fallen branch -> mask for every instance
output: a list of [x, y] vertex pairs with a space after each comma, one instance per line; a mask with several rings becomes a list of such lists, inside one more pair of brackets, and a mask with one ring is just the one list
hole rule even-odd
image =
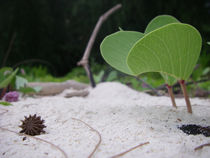
[[207, 144], [203, 144], [199, 146], [194, 149], [196, 151], [202, 149], [203, 147], [210, 146], [210, 143], [205, 143]]
[[81, 91], [76, 91], [68, 93], [65, 95], [65, 98], [78, 97], [84, 97], [88, 95], [89, 93], [89, 91], [85, 90], [79, 90]]
[[101, 134], [95, 129], [83, 121], [79, 119], [75, 118], [71, 118], [74, 120], [81, 122], [87, 126], [92, 130], [97, 133], [97, 134], [99, 138], [99, 140], [94, 149], [90, 154], [88, 157], [89, 158], [91, 158], [92, 157], [99, 146], [101, 142]]
[[42, 88], [40, 92], [39, 92], [35, 94], [42, 95], [53, 95], [61, 93], [62, 91], [66, 89], [71, 88], [78, 90], [86, 89], [88, 86], [87, 84], [81, 83], [73, 80], [69, 80], [64, 82], [59, 83], [53, 82], [30, 82], [25, 86], [32, 87], [37, 87], [37, 86]]
[[145, 143], [140, 144], [136, 146], [129, 149], [128, 150], [116, 155], [111, 157], [112, 158], [117, 158], [122, 156], [135, 149], [144, 145], [149, 144], [149, 142], [145, 142]]
[[95, 82], [89, 66], [88, 59], [90, 55], [91, 50], [94, 43], [96, 37], [101, 26], [106, 19], [112, 14], [120, 8], [121, 8], [122, 5], [120, 4], [118, 4], [106, 12], [102, 15], [100, 17], [92, 33], [88, 43], [85, 50], [84, 54], [82, 58], [77, 64], [77, 65], [82, 66], [83, 66], [89, 79], [91, 83], [91, 86], [94, 87], [95, 87]]
[[43, 139], [36, 137], [24, 134], [25, 133], [20, 133], [10, 130], [6, 128], [0, 127], [1, 130], [3, 130], [11, 132], [16, 134], [19, 135], [31, 138], [39, 141], [44, 142], [50, 145], [60, 151], [65, 158], [68, 158], [67, 154], [59, 147], [52, 143]]

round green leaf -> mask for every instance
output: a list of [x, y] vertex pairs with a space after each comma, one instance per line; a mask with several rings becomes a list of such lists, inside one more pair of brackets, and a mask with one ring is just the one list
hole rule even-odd
[[146, 34], [165, 25], [172, 23], [180, 23], [175, 17], [168, 15], [161, 15], [159, 16], [158, 16], [151, 20], [147, 26], [145, 32]]
[[[145, 33], [148, 33], [165, 25], [172, 23], [179, 23], [179, 22], [175, 17], [168, 15], [162, 15], [158, 16], [151, 20], [149, 24], [148, 24], [146, 28]], [[166, 75], [167, 74], [160, 73], [163, 78], [164, 78], [165, 82], [169, 85], [174, 85], [172, 84], [176, 83], [176, 79], [174, 77]]]
[[131, 71], [136, 75], [138, 75], [147, 72], [158, 72], [166, 74], [171, 76], [179, 80], [187, 80], [190, 75], [191, 74], [200, 54], [201, 46], [201, 37], [198, 31], [193, 27], [187, 24], [177, 23], [172, 23], [167, 25], [166, 25], [155, 30], [147, 34], [137, 42], [132, 49], [131, 49], [127, 58], [127, 63]]
[[111, 66], [124, 73], [131, 75], [133, 75], [133, 74], [132, 70], [131, 72], [126, 62], [126, 59], [130, 50], [137, 41], [143, 37], [143, 33], [132, 31], [119, 31], [106, 37], [102, 42], [100, 47], [101, 53], [106, 62], [111, 65]]

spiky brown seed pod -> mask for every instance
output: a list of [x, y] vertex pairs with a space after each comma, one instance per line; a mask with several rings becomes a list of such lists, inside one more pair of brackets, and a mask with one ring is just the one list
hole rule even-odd
[[22, 133], [24, 133], [28, 135], [34, 136], [37, 135], [41, 135], [39, 134], [44, 133], [46, 132], [42, 129], [46, 127], [43, 123], [44, 123], [44, 121], [43, 119], [42, 121], [40, 116], [36, 116], [36, 114], [32, 115], [34, 116], [29, 115], [29, 117], [24, 116], [25, 118], [26, 119], [22, 120], [21, 119], [22, 125], [18, 126], [23, 129], [19, 132]]

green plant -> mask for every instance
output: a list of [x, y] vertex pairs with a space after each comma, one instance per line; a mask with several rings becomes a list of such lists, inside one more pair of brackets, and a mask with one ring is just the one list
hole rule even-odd
[[17, 68], [14, 72], [12, 68], [8, 67], [4, 67], [0, 69], [0, 88], [6, 88], [12, 81], [16, 75], [19, 69]]
[[38, 86], [36, 87], [32, 87], [34, 88], [26, 86], [28, 82], [28, 80], [20, 76], [16, 75], [15, 82], [15, 89], [23, 93], [24, 94], [30, 93], [34, 93], [39, 92], [42, 88]]
[[1, 94], [1, 98], [3, 97], [7, 90], [7, 87], [10, 86], [10, 90], [13, 89], [15, 89], [25, 94], [28, 93], [35, 92], [39, 92], [41, 89], [41, 87], [36, 87], [32, 88], [30, 87], [26, 87], [26, 85], [28, 82], [26, 79], [22, 77], [17, 75], [19, 68], [13, 71], [13, 69], [9, 67], [4, 67], [0, 69], [0, 87], [2, 90]]
[[187, 104], [188, 112], [192, 113], [190, 102], [187, 94], [185, 85], [184, 81], [188, 79], [192, 72], [198, 59], [200, 53], [201, 47], [201, 38], [200, 34], [193, 26], [179, 22], [178, 20], [171, 16], [166, 15], [162, 15], [155, 18], [149, 23], [144, 33], [137, 32], [133, 31], [119, 31], [106, 37], [101, 44], [100, 48], [102, 55], [106, 62], [115, 68], [127, 74], [134, 76], [138, 76], [143, 73], [150, 72], [159, 72], [163, 77], [166, 83], [171, 86], [177, 81], [179, 81], [183, 91], [185, 98]]
[[4, 106], [8, 106], [13, 105], [9, 102], [3, 101], [0, 101], [0, 104]]

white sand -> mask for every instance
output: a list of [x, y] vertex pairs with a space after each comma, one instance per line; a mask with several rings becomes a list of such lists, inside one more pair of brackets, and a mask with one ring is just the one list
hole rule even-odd
[[[150, 144], [145, 145], [134, 150], [121, 157], [126, 158], [199, 158], [206, 158], [210, 157], [210, 146], [197, 151], [193, 149], [201, 144], [210, 143], [210, 137], [206, 137], [202, 135], [186, 135], [176, 127], [183, 124], [197, 124], [206, 126], [210, 126], [210, 100], [199, 99], [197, 98], [191, 99], [193, 114], [188, 114], [186, 108], [184, 99], [176, 99], [178, 109], [174, 109], [171, 105], [170, 98], [166, 97], [158, 97], [150, 96], [146, 94], [137, 92], [119, 83], [100, 83], [95, 89], [91, 89], [88, 97], [84, 98], [79, 97], [67, 98], [63, 97], [67, 90], [61, 94], [56, 96], [33, 98], [28, 97], [19, 101], [8, 107], [0, 106], [0, 127], [8, 128], [13, 131], [19, 132], [20, 128], [18, 127], [25, 116], [36, 114], [41, 116], [45, 121], [46, 129], [45, 127], [46, 134], [35, 136], [51, 142], [65, 151], [69, 158], [87, 158], [94, 148], [99, 139], [96, 133], [84, 124], [71, 118], [77, 118], [87, 123], [100, 132], [102, 137], [102, 141], [99, 147], [93, 156], [95, 158], [109, 158], [141, 143], [150, 142]], [[60, 151], [48, 144], [28, 137], [24, 142], [22, 136], [0, 129], [0, 158], [60, 158], [64, 157]], [[3, 113], [5, 108], [9, 112]]]

